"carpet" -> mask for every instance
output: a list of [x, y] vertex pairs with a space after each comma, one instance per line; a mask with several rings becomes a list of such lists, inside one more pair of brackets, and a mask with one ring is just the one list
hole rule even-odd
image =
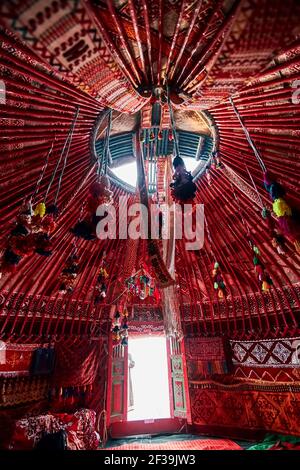
[[114, 447], [107, 447], [103, 450], [166, 450], [242, 450], [242, 447], [230, 440], [224, 439], [193, 439], [195, 440], [177, 441], [172, 441], [164, 443], [149, 444], [134, 442], [136, 443], [129, 443]]

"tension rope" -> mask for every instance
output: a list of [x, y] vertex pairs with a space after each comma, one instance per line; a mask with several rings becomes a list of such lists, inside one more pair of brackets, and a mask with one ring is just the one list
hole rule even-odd
[[39, 177], [36, 183], [35, 189], [30, 197], [29, 202], [30, 205], [32, 205], [37, 194], [38, 194], [39, 188], [44, 176], [46, 170], [48, 166], [50, 156], [51, 156], [56, 138], [57, 137], [55, 137], [47, 153], [44, 165], [43, 166]]
[[79, 105], [76, 109], [75, 114], [68, 133], [66, 138], [64, 144], [63, 148], [61, 152], [53, 173], [49, 182], [44, 198], [44, 202], [45, 204], [57, 172], [62, 160], [63, 160], [63, 165], [61, 173], [59, 177], [58, 186], [54, 200], [54, 204], [56, 204], [60, 190], [64, 171], [65, 169], [69, 152], [74, 130], [79, 113], [80, 108]]
[[107, 174], [108, 164], [111, 158], [110, 153], [109, 144], [111, 131], [112, 123], [112, 109], [109, 109], [107, 116], [108, 116], [108, 120], [105, 132], [104, 142], [103, 147], [103, 151], [101, 157], [101, 159], [98, 159], [98, 164], [97, 175], [99, 179], [102, 174]]
[[238, 121], [239, 121], [244, 132], [247, 140], [254, 153], [255, 156], [264, 174], [267, 171], [266, 167], [262, 158], [255, 144], [252, 139], [248, 130], [245, 125], [241, 116], [236, 106], [233, 101], [232, 97], [229, 97], [229, 101], [237, 117]]

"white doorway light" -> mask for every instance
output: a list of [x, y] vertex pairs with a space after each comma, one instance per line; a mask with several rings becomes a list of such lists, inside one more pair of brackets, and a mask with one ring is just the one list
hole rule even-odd
[[[128, 347], [128, 352], [134, 363], [134, 367], [130, 368], [129, 372], [131, 376], [133, 399], [133, 404], [132, 409], [128, 411], [128, 421], [149, 420], [163, 418], [170, 418], [170, 402], [169, 391], [168, 368], [168, 361], [166, 343], [166, 338], [162, 336], [150, 337], [141, 338], [129, 338]], [[129, 385], [131, 380], [128, 380]]]

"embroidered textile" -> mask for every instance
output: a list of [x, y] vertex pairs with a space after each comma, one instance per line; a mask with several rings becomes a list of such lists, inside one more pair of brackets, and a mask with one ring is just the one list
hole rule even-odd
[[186, 338], [185, 343], [187, 362], [188, 360], [188, 371], [190, 380], [196, 380], [200, 377], [210, 376], [216, 374], [228, 374], [229, 366], [225, 351], [223, 338], [214, 337], [212, 338], [199, 338], [195, 337], [193, 338]]

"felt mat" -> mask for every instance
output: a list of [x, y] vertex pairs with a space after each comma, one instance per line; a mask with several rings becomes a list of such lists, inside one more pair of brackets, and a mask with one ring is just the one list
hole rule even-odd
[[224, 439], [194, 439], [192, 440], [185, 440], [171, 441], [163, 443], [155, 443], [149, 444], [136, 442], [123, 444], [119, 446], [107, 447], [103, 450], [171, 450], [241, 450], [242, 448], [236, 443], [230, 440]]

